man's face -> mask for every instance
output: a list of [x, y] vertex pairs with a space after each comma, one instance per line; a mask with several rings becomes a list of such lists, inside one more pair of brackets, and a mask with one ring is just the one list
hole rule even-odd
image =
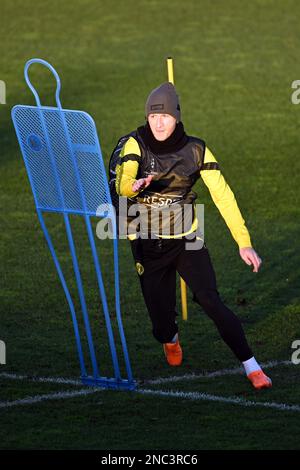
[[173, 132], [176, 126], [176, 119], [172, 116], [168, 114], [148, 114], [148, 121], [152, 132], [156, 140], [161, 141], [166, 140]]

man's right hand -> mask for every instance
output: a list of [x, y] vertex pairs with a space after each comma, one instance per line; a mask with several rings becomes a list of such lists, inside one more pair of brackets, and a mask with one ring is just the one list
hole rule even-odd
[[140, 191], [150, 185], [151, 182], [153, 178], [153, 175], [150, 175], [145, 178], [141, 178], [137, 180], [133, 183], [132, 188], [133, 192], [137, 192]]

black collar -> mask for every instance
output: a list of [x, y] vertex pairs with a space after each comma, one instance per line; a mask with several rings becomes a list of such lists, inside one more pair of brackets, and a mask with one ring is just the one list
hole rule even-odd
[[161, 142], [156, 139], [155, 138], [151, 130], [149, 123], [147, 122], [145, 125], [138, 128], [139, 133], [146, 146], [155, 154], [165, 154], [175, 152], [179, 150], [184, 147], [188, 141], [188, 138], [184, 130], [182, 122], [177, 123], [174, 132], [165, 140]]

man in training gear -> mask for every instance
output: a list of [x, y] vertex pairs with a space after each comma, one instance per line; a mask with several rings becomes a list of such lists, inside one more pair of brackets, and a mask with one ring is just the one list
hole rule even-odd
[[[239, 254], [245, 263], [253, 266], [253, 272], [258, 272], [261, 264], [261, 259], [252, 247], [249, 234], [233, 193], [223, 177], [216, 159], [203, 140], [186, 135], [181, 119], [179, 100], [174, 86], [167, 81], [152, 91], [148, 97], [145, 108], [147, 123], [142, 126], [127, 140], [122, 149], [116, 169], [116, 190], [119, 195], [130, 198], [131, 204], [135, 201], [141, 209], [140, 233], [128, 232], [145, 302], [152, 322], [154, 337], [161, 343], [168, 362], [171, 366], [179, 366], [182, 361], [182, 351], [178, 337], [178, 327], [176, 321], [176, 270], [191, 289], [195, 300], [215, 324], [224, 341], [243, 364], [247, 376], [256, 389], [271, 387], [272, 383], [259, 366], [247, 342], [240, 320], [222, 301], [217, 290], [216, 279], [208, 249], [205, 243], [196, 249], [187, 249], [188, 240], [193, 235], [197, 241], [198, 222], [195, 207], [196, 194], [192, 190], [193, 185], [201, 177], [239, 247]], [[191, 209], [187, 224], [179, 231], [186, 207]], [[172, 213], [170, 218], [163, 215]]]

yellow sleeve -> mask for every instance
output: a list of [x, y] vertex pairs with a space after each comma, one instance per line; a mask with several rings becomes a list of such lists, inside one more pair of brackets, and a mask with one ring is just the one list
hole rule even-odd
[[[217, 207], [221, 214], [239, 248], [248, 247], [252, 247], [249, 233], [241, 213], [234, 195], [228, 184], [226, 182], [218, 167], [217, 169], [205, 169], [201, 170], [200, 174], [205, 184], [208, 188], [213, 201]], [[210, 150], [206, 147], [204, 159], [204, 167], [206, 163], [217, 163], [215, 158]], [[209, 168], [209, 165], [205, 166]]]
[[137, 174], [140, 160], [141, 156], [141, 152], [137, 141], [131, 136], [126, 142], [123, 147], [120, 153], [120, 163], [116, 165], [116, 190], [119, 195], [127, 197], [132, 197], [137, 196], [138, 192], [132, 192], [132, 186], [136, 179]]

